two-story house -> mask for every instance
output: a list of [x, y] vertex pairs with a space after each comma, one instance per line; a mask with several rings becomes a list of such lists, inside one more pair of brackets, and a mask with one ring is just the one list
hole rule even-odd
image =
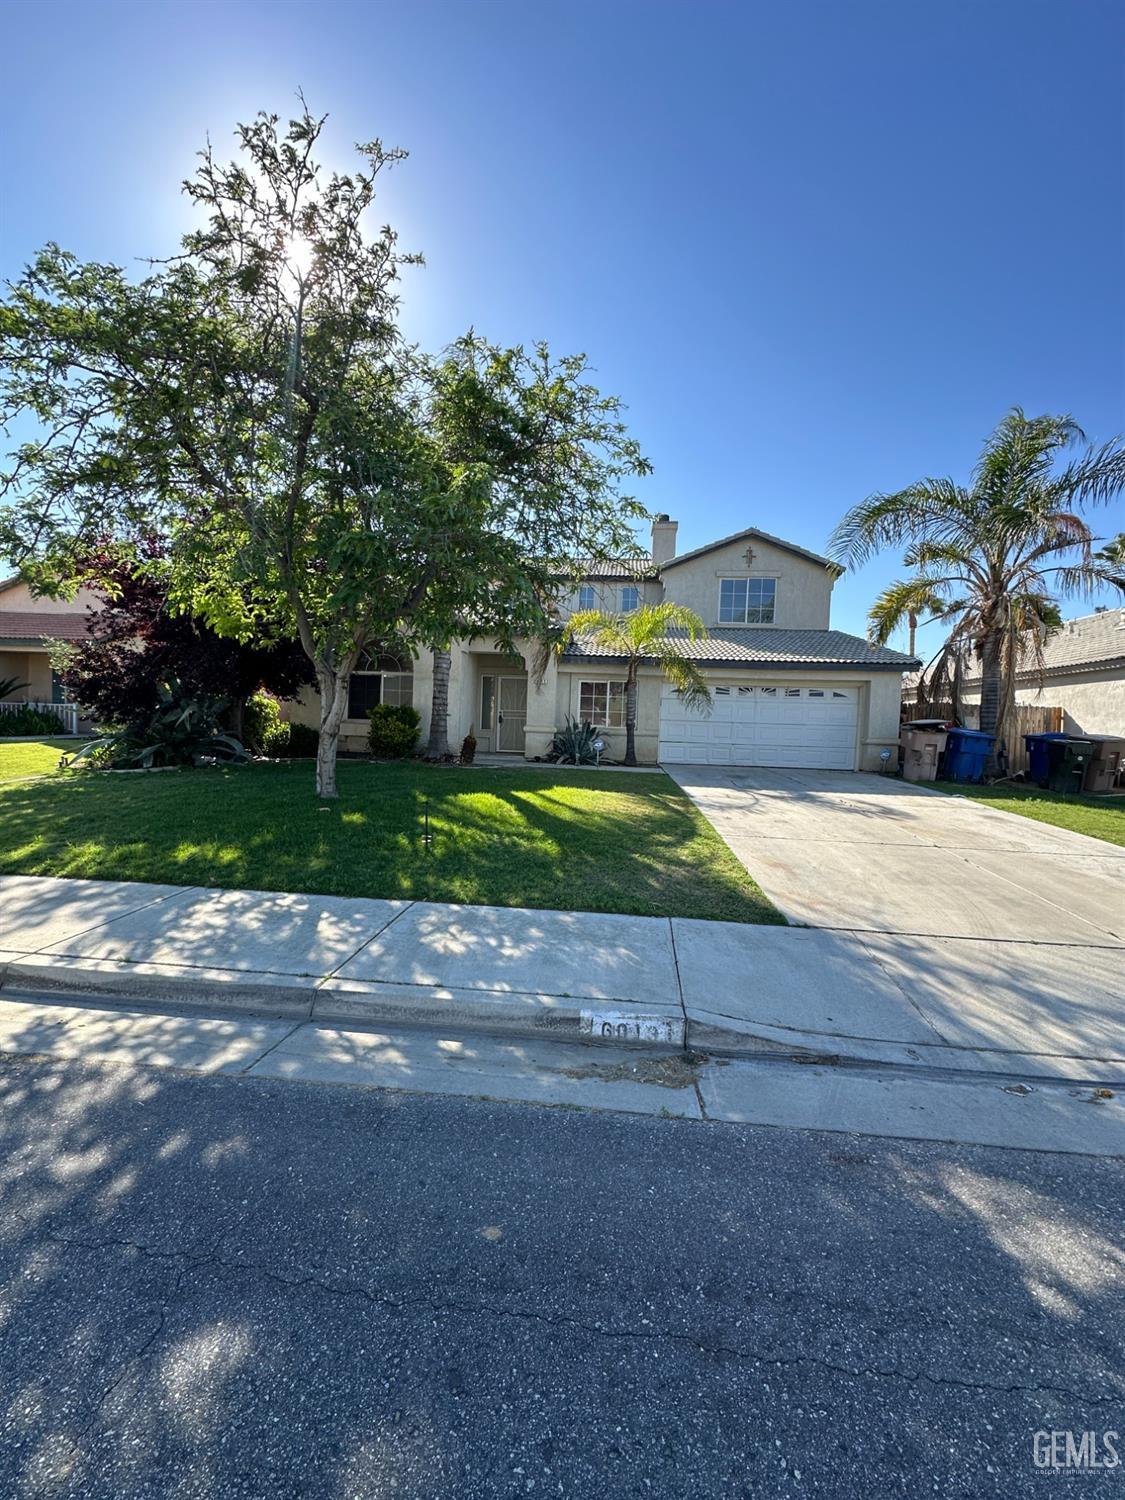
[[[708, 637], [681, 647], [702, 669], [712, 689], [711, 709], [686, 709], [655, 666], [640, 673], [636, 746], [641, 761], [842, 769], [880, 769], [880, 751], [897, 747], [902, 673], [919, 665], [913, 658], [830, 628], [831, 592], [842, 570], [827, 559], [752, 527], [686, 553], [676, 553], [677, 523], [662, 514], [653, 520], [651, 557], [592, 569], [570, 598], [560, 602], [560, 615], [591, 607], [626, 612], [642, 602], [673, 601], [691, 608], [706, 624]], [[506, 657], [485, 640], [457, 642], [451, 655], [449, 738], [454, 749], [471, 727], [482, 751], [534, 758], [548, 754], [554, 733], [570, 716], [602, 727], [609, 759], [623, 756], [625, 702], [622, 663], [579, 640], [538, 674], [534, 643], [517, 658]], [[342, 729], [341, 747], [360, 751], [365, 743], [367, 709], [379, 701], [412, 702], [421, 713], [423, 738], [428, 732], [433, 668], [427, 651], [413, 662], [372, 656], [352, 678], [349, 715]], [[318, 717], [316, 701], [306, 699], [292, 716], [314, 724]]]

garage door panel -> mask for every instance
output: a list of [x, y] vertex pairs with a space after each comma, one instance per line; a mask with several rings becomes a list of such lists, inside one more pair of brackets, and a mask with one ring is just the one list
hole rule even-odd
[[853, 769], [859, 694], [856, 689], [813, 689], [786, 684], [776, 686], [715, 684], [711, 709], [688, 709], [671, 688], [665, 688], [662, 701], [659, 758], [670, 764], [701, 763], [824, 769]]

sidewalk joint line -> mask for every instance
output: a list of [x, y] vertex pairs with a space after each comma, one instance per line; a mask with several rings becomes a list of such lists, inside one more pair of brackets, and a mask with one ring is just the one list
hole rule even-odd
[[404, 916], [418, 904], [417, 899], [410, 899], [400, 912], [396, 913], [365, 940], [351, 953], [333, 968], [315, 980], [317, 990], [367, 948], [375, 939], [388, 931], [400, 918]]
[[683, 987], [672, 917], [665, 918], [668, 924], [677, 989], [683, 1020], [683, 1032], [682, 1049], [685, 1053], [689, 1050], [689, 1020], [684, 997]]

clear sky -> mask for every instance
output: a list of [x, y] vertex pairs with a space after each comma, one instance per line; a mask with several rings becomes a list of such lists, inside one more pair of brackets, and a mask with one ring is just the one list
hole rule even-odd
[[[470, 325], [501, 341], [548, 339], [558, 351], [586, 350], [604, 387], [619, 392], [656, 471], [637, 491], [648, 507], [679, 519], [681, 550], [752, 524], [821, 551], [837, 518], [857, 498], [933, 473], [965, 477], [982, 440], [1008, 406], [1071, 412], [1098, 441], [1125, 429], [1123, 161], [1125, 6], [1120, 0], [677, 0], [532, 0], [316, 0], [204, 0], [66, 4], [43, 0], [4, 9], [0, 271], [9, 276], [49, 237], [84, 256], [121, 260], [166, 253], [189, 220], [178, 186], [208, 130], [218, 144], [259, 107], [288, 113], [299, 85], [316, 111], [329, 111], [332, 165], [347, 165], [350, 142], [377, 136], [412, 153], [384, 186], [381, 212], [428, 261], [403, 287], [407, 332], [434, 349]], [[887, 557], [837, 585], [833, 623], [861, 634], [871, 596], [898, 570]], [[1098, 518], [1106, 533], [1125, 528], [1125, 506]]]

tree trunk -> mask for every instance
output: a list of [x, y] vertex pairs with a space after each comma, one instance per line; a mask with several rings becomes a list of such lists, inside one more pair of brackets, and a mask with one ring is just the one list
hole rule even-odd
[[981, 731], [991, 734], [998, 733], [1003, 688], [1001, 654], [1001, 640], [998, 632], [994, 631], [984, 638], [982, 646], [980, 723]]
[[429, 736], [426, 755], [427, 759], [438, 761], [446, 759], [449, 755], [448, 725], [449, 688], [451, 665], [451, 652], [446, 649], [434, 648], [432, 652], [433, 660], [433, 685]]
[[624, 765], [635, 766], [637, 762], [635, 747], [635, 735], [637, 711], [637, 685], [635, 669], [631, 668], [627, 676], [626, 685], [626, 747]]
[[347, 708], [350, 674], [340, 674], [318, 664], [317, 674], [321, 706], [321, 718], [316, 763], [316, 794], [322, 798], [334, 798], [338, 796], [336, 774], [339, 733]]
[[917, 616], [911, 611], [908, 615], [908, 625], [909, 637], [908, 652], [909, 656], [914, 657], [915, 653], [917, 621]]

